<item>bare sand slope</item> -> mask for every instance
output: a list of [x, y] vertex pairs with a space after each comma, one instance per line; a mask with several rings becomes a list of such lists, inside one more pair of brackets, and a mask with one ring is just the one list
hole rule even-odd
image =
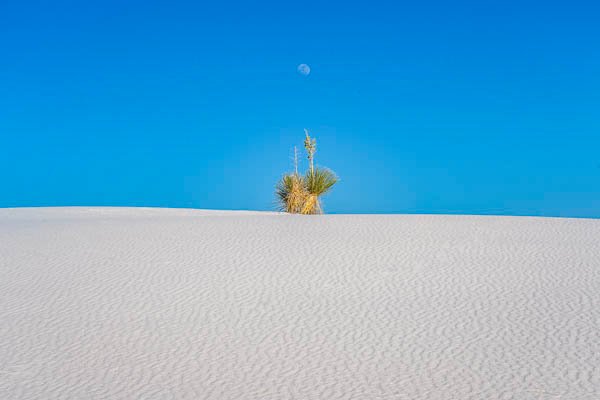
[[262, 213], [151, 209], [59, 208], [55, 209], [0, 209], [0, 399], [353, 399], [600, 399], [600, 220], [451, 216], [339, 216], [305, 217]]

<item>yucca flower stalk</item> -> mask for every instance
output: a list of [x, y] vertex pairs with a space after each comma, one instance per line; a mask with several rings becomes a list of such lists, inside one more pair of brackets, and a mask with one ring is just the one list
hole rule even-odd
[[304, 145], [308, 156], [310, 169], [311, 173], [314, 169], [314, 154], [316, 151], [316, 139], [312, 139], [309, 135], [308, 129], [304, 129], [305, 134], [305, 138]]

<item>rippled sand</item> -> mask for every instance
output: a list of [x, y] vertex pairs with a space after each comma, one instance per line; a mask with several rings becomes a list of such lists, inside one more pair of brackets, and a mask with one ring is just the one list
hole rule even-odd
[[509, 217], [372, 215], [295, 216], [266, 213], [124, 208], [44, 208], [36, 209], [0, 209], [0, 399], [300, 399], [504, 399], [600, 399], [600, 220]]

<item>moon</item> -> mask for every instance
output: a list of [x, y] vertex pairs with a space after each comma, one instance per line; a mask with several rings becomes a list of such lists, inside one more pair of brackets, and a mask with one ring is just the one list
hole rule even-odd
[[303, 63], [303, 64], [298, 65], [297, 70], [298, 73], [304, 76], [308, 76], [310, 74], [311, 70], [309, 66], [309, 65]]

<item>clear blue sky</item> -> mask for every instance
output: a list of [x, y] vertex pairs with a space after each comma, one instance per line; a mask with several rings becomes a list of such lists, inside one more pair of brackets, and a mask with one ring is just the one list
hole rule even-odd
[[[85, 205], [185, 207], [272, 210], [274, 183], [290, 165], [291, 148], [302, 143], [305, 126], [318, 140], [317, 164], [333, 168], [342, 180], [325, 202], [326, 211], [337, 213], [456, 213], [600, 217], [600, 7], [597, 2], [483, 1], [397, 2], [247, 2], [60, 1], [14, 1], [0, 2], [0, 207]], [[309, 76], [298, 75], [296, 66], [305, 62], [313, 69]]]

